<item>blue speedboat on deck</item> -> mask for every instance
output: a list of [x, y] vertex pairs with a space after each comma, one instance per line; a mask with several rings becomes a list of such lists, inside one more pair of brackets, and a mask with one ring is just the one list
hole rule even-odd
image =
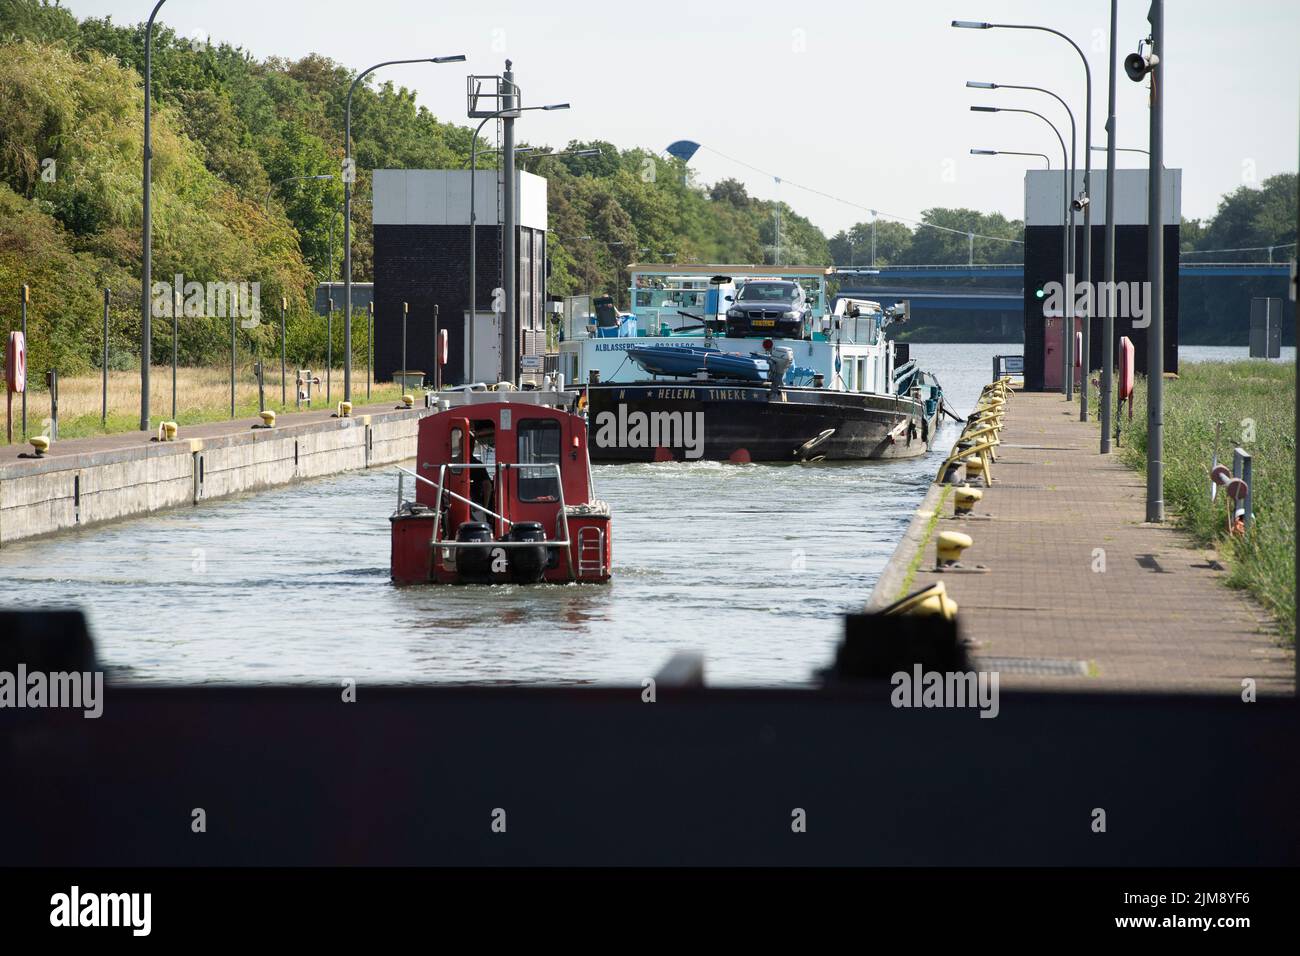
[[655, 346], [629, 348], [626, 353], [651, 375], [692, 377], [698, 373], [707, 373], [710, 377], [750, 382], [765, 382], [769, 374], [769, 361], [763, 357], [723, 351], [716, 348]]

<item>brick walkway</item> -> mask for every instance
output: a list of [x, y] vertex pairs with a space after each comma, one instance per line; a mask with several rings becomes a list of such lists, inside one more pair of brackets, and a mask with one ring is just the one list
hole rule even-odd
[[[1055, 394], [1024, 393], [1013, 396], [993, 474], [995, 480], [974, 512], [992, 519], [952, 519], [951, 497], [929, 538], [913, 590], [941, 578], [958, 604], [962, 635], [977, 642], [972, 652], [980, 666], [997, 666], [1003, 686], [1119, 690], [1241, 693], [1243, 678], [1255, 678], [1260, 694], [1295, 693], [1294, 653], [1281, 647], [1270, 617], [1244, 593], [1223, 586], [1224, 574], [1209, 565], [1214, 555], [1193, 548], [1185, 536], [1171, 527], [1145, 524], [1145, 477], [1120, 463], [1118, 455], [1102, 456], [1097, 451], [1097, 426], [1078, 422], [1076, 407]], [[935, 535], [944, 530], [963, 531], [975, 539], [962, 564], [988, 566], [988, 573], [933, 573]], [[915, 553], [917, 536], [893, 558], [905, 565]], [[1104, 549], [1105, 572], [1094, 571], [1094, 549]], [[872, 603], [886, 603], [898, 595], [876, 593]]]

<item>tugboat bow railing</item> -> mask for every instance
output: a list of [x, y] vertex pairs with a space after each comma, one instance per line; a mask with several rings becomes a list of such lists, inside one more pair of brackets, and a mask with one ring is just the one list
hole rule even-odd
[[[438, 481], [434, 481], [400, 466], [394, 466], [399, 475], [398, 492], [398, 509], [399, 513], [407, 504], [404, 491], [405, 477], [409, 476], [437, 490], [437, 502], [432, 539], [432, 546], [446, 548], [502, 548], [542, 546], [564, 548], [568, 559], [570, 578], [573, 574], [568, 512], [559, 465], [552, 463], [498, 463], [492, 464], [481, 463], [443, 464], [439, 466]], [[447, 488], [445, 480], [447, 468], [494, 470], [497, 476], [496, 487], [500, 487], [501, 470], [544, 469], [554, 473], [559, 507], [556, 524], [563, 530], [563, 540], [519, 541], [469, 541], [439, 540], [442, 518], [441, 504], [444, 494], [498, 521], [498, 538], [508, 526], [513, 528], [514, 522], [502, 515]]]

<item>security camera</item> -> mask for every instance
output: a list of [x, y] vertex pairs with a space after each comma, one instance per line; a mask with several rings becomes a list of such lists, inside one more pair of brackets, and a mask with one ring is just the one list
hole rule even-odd
[[1127, 56], [1124, 61], [1124, 69], [1129, 78], [1135, 82], [1140, 82], [1159, 64], [1159, 56], [1153, 53], [1144, 55], [1142, 51], [1143, 47], [1149, 40], [1139, 42], [1138, 52]]
[[1071, 206], [1076, 211], [1082, 211], [1089, 205], [1090, 201], [1089, 197], [1086, 195], [1082, 195], [1072, 200]]

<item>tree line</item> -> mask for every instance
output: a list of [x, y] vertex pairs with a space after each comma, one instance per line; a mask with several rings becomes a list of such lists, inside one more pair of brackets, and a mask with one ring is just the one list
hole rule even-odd
[[[0, 0], [0, 303], [0, 315], [14, 328], [19, 285], [30, 284], [29, 352], [32, 368], [57, 367], [67, 375], [87, 371], [100, 361], [102, 288], [112, 289], [109, 362], [119, 368], [138, 363], [144, 24], [122, 25], [104, 17], [79, 20], [62, 6], [43, 0]], [[257, 59], [240, 47], [179, 36], [164, 24], [155, 24], [153, 48], [153, 278], [259, 284], [262, 304], [289, 302], [289, 353], [298, 361], [321, 362], [326, 350], [325, 325], [310, 311], [316, 282], [342, 279], [343, 106], [354, 72], [322, 56]], [[828, 236], [788, 204], [757, 199], [734, 178], [702, 186], [684, 163], [654, 151], [594, 141], [533, 150], [526, 168], [548, 178], [552, 294], [612, 293], [625, 305], [629, 262], [762, 262], [781, 262], [811, 265], [867, 265], [873, 260], [870, 222]], [[367, 81], [353, 98], [353, 279], [368, 282], [372, 274], [370, 171], [377, 168], [467, 168], [473, 130], [433, 115], [405, 88]], [[875, 262], [1019, 262], [1022, 249], [1023, 223], [972, 210], [934, 208], [915, 226], [881, 219], [875, 226]], [[1283, 215], [1288, 193], [1294, 210], [1295, 176], [1232, 194], [1213, 220], [1189, 227], [1184, 238], [1193, 243], [1263, 244], [1290, 236]], [[182, 322], [177, 349], [187, 365], [220, 361], [229, 349], [229, 328], [221, 321]], [[240, 332], [247, 348], [278, 348], [276, 323]], [[170, 335], [154, 334], [154, 362], [170, 360]], [[479, 142], [480, 168], [496, 164], [491, 142]], [[598, 148], [595, 156], [551, 155]]]

